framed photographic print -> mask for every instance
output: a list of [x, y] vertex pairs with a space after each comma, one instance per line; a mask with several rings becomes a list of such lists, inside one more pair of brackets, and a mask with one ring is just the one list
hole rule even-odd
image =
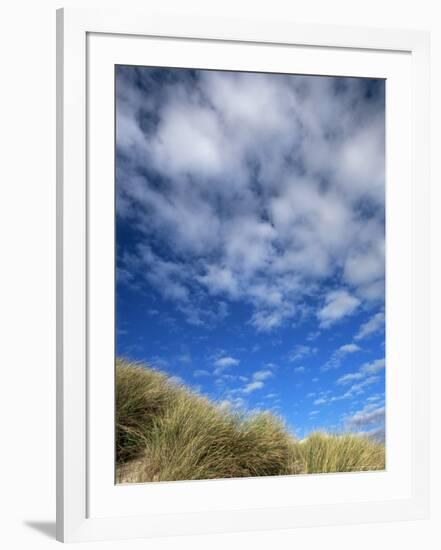
[[428, 36], [423, 32], [310, 26], [290, 23], [162, 17], [124, 12], [68, 9], [58, 11], [58, 236], [57, 539], [75, 541], [234, 531], [419, 518], [428, 514]]

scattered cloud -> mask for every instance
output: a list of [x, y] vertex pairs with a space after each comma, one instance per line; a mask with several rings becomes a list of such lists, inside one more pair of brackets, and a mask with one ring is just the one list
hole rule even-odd
[[366, 401], [371, 402], [379, 401], [385, 397], [379, 394], [374, 394], [376, 395], [369, 396], [366, 400]]
[[360, 372], [355, 372], [357, 373], [350, 373], [342, 376], [337, 380], [337, 384], [343, 385], [354, 382], [355, 380], [359, 380], [363, 378], [364, 375]]
[[263, 396], [267, 399], [274, 399], [278, 398], [278, 394], [276, 393], [270, 393]]
[[[278, 75], [177, 69], [152, 69], [120, 66], [116, 74], [117, 217], [122, 222], [128, 222], [136, 235], [135, 245], [117, 257], [120, 284], [148, 285], [166, 300], [193, 326], [211, 327], [229, 315], [228, 302], [244, 302], [251, 307], [248, 324], [258, 332], [270, 332], [305, 315], [305, 298], [310, 302], [309, 314], [319, 320], [320, 328], [327, 328], [353, 314], [365, 302], [378, 301], [384, 292], [384, 95], [381, 91], [365, 101], [365, 83], [358, 79]], [[322, 282], [339, 276], [341, 289], [330, 291], [321, 303]]]
[[343, 289], [329, 292], [326, 297], [323, 307], [318, 311], [317, 316], [320, 322], [320, 327], [327, 328], [344, 318], [353, 314], [360, 304], [360, 300], [354, 296], [351, 295], [348, 291]]
[[288, 360], [291, 362], [295, 362], [317, 353], [318, 349], [317, 347], [312, 347], [304, 344], [300, 344], [295, 346], [288, 356]]
[[260, 380], [256, 380], [251, 382], [244, 387], [243, 392], [245, 394], [249, 394], [255, 391], [264, 387], [264, 383]]
[[345, 397], [351, 397], [355, 395], [359, 395], [364, 392], [364, 388], [375, 383], [379, 380], [379, 376], [368, 376], [370, 377], [366, 378], [360, 382], [357, 383], [352, 385], [345, 395]]
[[352, 343], [341, 346], [338, 350], [340, 354], [345, 355], [343, 354], [353, 353], [359, 351], [360, 351], [361, 348], [357, 345], [353, 343]]
[[322, 371], [327, 371], [332, 369], [336, 369], [340, 367], [343, 359], [346, 355], [355, 353], [362, 350], [357, 344], [351, 343], [347, 344], [341, 346], [335, 350], [332, 354], [330, 358], [321, 368]]
[[240, 362], [239, 360], [229, 356], [225, 356], [218, 359], [214, 362], [215, 367], [225, 368], [233, 366], [237, 366]]
[[370, 374], [378, 372], [384, 369], [385, 369], [385, 358], [381, 358], [368, 363], [365, 363], [361, 368], [361, 372], [365, 373], [366, 374]]
[[349, 373], [339, 378], [336, 383], [340, 385], [344, 385], [352, 382], [356, 380], [360, 380], [364, 378], [369, 375], [372, 375], [379, 372], [385, 368], [385, 359], [381, 358], [368, 363], [363, 364], [357, 372]]
[[272, 371], [268, 370], [261, 370], [254, 372], [253, 377], [254, 380], [258, 381], [262, 381], [267, 379], [268, 378], [273, 376], [273, 375]]
[[227, 355], [223, 355], [217, 356], [215, 354], [213, 364], [215, 368], [213, 372], [214, 376], [220, 376], [228, 369], [232, 367], [236, 367], [240, 364], [240, 360], [233, 357]]
[[316, 405], [323, 404], [327, 402], [327, 399], [323, 398], [319, 398], [315, 400], [314, 399], [314, 404]]
[[384, 329], [385, 316], [383, 312], [379, 312], [372, 317], [366, 322], [361, 325], [358, 332], [353, 339], [360, 340], [365, 338], [379, 331]]

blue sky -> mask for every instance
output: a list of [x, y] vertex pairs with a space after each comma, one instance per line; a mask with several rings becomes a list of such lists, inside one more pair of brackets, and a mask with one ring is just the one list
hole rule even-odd
[[229, 408], [269, 409], [283, 417], [290, 430], [302, 437], [316, 428], [370, 432], [380, 437], [384, 430], [385, 393], [384, 290], [384, 135], [385, 83], [381, 80], [120, 66], [116, 67], [116, 148], [117, 355], [147, 362]]

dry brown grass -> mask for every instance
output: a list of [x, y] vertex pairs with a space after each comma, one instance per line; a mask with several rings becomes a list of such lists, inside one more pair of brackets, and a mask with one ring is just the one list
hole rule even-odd
[[308, 436], [305, 440], [300, 443], [306, 466], [306, 473], [321, 473], [360, 471], [385, 470], [385, 446], [374, 442], [367, 438], [351, 434], [332, 435], [324, 433], [317, 432]]
[[280, 419], [269, 413], [244, 414], [222, 409], [216, 404], [184, 387], [171, 382], [165, 375], [147, 367], [118, 359], [116, 367], [116, 439], [117, 479], [118, 483], [265, 476], [323, 472], [355, 471], [384, 469], [384, 446], [373, 443], [364, 438], [352, 435], [334, 436], [315, 434], [301, 442], [294, 439]]

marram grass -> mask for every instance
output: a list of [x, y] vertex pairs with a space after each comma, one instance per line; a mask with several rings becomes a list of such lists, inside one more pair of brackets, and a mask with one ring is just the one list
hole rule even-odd
[[316, 433], [301, 441], [296, 440], [287, 430], [281, 419], [268, 412], [248, 414], [223, 409], [217, 404], [176, 383], [165, 375], [151, 368], [118, 358], [116, 366], [116, 441], [117, 483], [248, 477], [313, 473], [382, 470], [385, 466], [385, 452], [383, 444], [374, 443], [364, 437], [349, 434], [335, 435]]

